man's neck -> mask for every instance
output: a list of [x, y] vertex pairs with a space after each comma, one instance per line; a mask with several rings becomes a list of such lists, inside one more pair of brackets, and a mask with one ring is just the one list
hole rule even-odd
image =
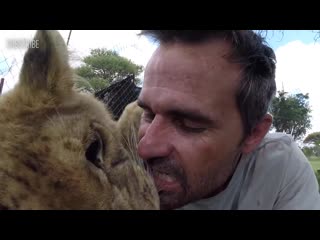
[[205, 197], [203, 198], [206, 199], [207, 199], [215, 196], [224, 191], [228, 186], [230, 182], [233, 177], [233, 176], [242, 157], [242, 153], [238, 153], [240, 154], [237, 157], [237, 161], [236, 159], [235, 164], [232, 170], [230, 175], [222, 186], [217, 189], [214, 190], [214, 192], [212, 192]]

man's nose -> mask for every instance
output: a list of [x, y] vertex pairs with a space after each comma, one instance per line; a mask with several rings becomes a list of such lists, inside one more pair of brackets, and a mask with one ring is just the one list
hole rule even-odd
[[153, 120], [148, 126], [143, 136], [140, 140], [138, 146], [138, 153], [141, 158], [145, 160], [156, 158], [165, 157], [169, 156], [172, 151], [173, 147], [172, 142], [173, 129], [170, 127], [170, 123], [163, 118], [162, 116], [156, 115]]

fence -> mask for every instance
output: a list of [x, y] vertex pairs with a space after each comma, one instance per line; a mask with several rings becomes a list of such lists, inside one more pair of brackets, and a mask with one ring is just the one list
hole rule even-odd
[[99, 100], [103, 101], [108, 108], [112, 113], [114, 117], [115, 120], [118, 120], [122, 113], [125, 107], [130, 103], [136, 100], [140, 94], [141, 88], [135, 85], [134, 80], [134, 75], [129, 75], [124, 79], [116, 82], [111, 85], [110, 86], [95, 93], [95, 95]]
[[0, 60], [0, 77], [1, 81], [0, 86], [0, 94], [6, 92], [14, 87], [14, 85], [18, 82], [20, 70], [22, 65], [23, 53], [21, 53], [21, 57], [19, 57], [19, 51], [18, 53], [10, 54], [11, 53], [6, 54], [1, 51]]
[[1, 78], [0, 83], [0, 95], [1, 95], [4, 83], [4, 78]]

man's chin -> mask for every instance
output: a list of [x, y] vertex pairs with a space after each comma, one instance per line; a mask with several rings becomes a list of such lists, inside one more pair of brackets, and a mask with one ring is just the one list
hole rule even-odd
[[163, 210], [173, 210], [182, 206], [185, 205], [185, 198], [181, 192], [177, 193], [178, 192], [167, 192], [161, 191], [159, 192], [160, 204], [160, 209]]

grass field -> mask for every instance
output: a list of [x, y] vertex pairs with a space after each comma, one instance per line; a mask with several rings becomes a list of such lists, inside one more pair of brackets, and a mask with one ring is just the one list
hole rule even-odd
[[312, 156], [314, 157], [310, 157], [308, 158], [315, 172], [318, 172], [316, 171], [319, 170], [318, 173], [316, 173], [316, 176], [318, 180], [319, 186], [319, 192], [320, 190], [320, 157], [318, 157]]
[[312, 166], [315, 171], [318, 169], [320, 169], [320, 157], [309, 157], [309, 160]]

